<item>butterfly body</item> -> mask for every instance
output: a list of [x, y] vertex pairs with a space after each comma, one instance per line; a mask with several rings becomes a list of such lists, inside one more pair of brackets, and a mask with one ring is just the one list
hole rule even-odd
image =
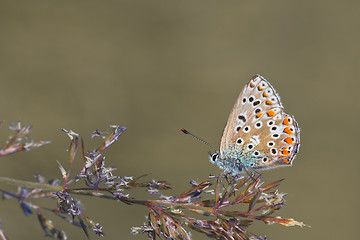
[[209, 158], [212, 162], [217, 164], [222, 169], [235, 175], [240, 173], [245, 169], [268, 169], [281, 166], [291, 166], [300, 145], [300, 130], [294, 117], [283, 112], [283, 107], [279, 97], [275, 90], [267, 80], [259, 75], [255, 75], [244, 88], [237, 99], [229, 117], [222, 136], [220, 147], [220, 152], [214, 154]]

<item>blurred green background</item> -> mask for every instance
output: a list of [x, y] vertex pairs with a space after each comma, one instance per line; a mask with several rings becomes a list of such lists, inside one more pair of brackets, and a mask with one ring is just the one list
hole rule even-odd
[[[83, 135], [89, 149], [95, 148], [100, 140], [91, 140], [89, 136], [93, 130], [107, 131], [110, 124], [125, 125], [128, 129], [115, 145], [106, 152], [108, 165], [117, 167], [117, 175], [137, 176], [146, 173], [151, 173], [150, 179], [168, 180], [176, 189], [170, 193], [175, 194], [187, 189], [189, 179], [204, 180], [209, 173], [216, 174], [221, 171], [208, 161], [207, 147], [182, 134], [179, 129], [184, 127], [218, 147], [224, 125], [236, 98], [243, 87], [254, 74], [259, 73], [270, 81], [281, 97], [287, 113], [294, 114], [301, 128], [301, 148], [293, 166], [263, 172], [265, 178], [271, 180], [287, 178], [279, 187], [280, 191], [288, 193], [286, 206], [280, 210], [279, 215], [305, 222], [312, 228], [287, 228], [276, 225], [255, 224], [248, 230], [272, 239], [354, 239], [358, 237], [359, 170], [358, 137], [359, 97], [359, 1], [286, 1], [282, 0], [240, 1], [189, 0], [183, 1], [136, 0], [120, 1], [0, 1], [0, 119], [4, 121], [1, 131], [1, 142], [5, 142], [9, 134], [6, 125], [19, 119], [34, 126], [31, 135], [35, 140], [51, 140], [52, 144], [39, 149], [2, 158], [1, 176], [31, 180], [36, 170], [48, 178], [61, 178], [56, 159], [66, 166], [68, 161], [66, 150], [70, 140], [59, 128], [71, 129]], [[145, 208], [103, 200], [82, 198], [87, 216], [104, 225], [105, 239], [147, 239], [147, 236], [132, 236], [129, 227], [143, 225], [147, 213]], [[15, 201], [0, 201], [0, 216], [9, 239], [42, 239], [44, 235], [35, 216], [25, 217]], [[86, 239], [81, 230], [52, 217], [56, 225], [65, 230], [71, 239]], [[193, 231], [194, 239], [208, 239]], [[141, 199], [148, 196], [140, 191]], [[97, 238], [91, 233], [92, 240]]]

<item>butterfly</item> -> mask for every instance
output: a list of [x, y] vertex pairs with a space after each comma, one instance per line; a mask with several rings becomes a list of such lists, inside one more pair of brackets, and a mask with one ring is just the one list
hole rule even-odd
[[300, 130], [294, 116], [284, 113], [283, 108], [280, 98], [273, 87], [266, 79], [259, 75], [255, 75], [244, 88], [237, 99], [227, 121], [221, 140], [220, 151], [210, 155], [210, 161], [216, 164], [226, 172], [236, 175], [248, 169], [252, 170], [265, 169], [269, 169], [282, 166], [291, 166], [298, 151], [300, 146]]

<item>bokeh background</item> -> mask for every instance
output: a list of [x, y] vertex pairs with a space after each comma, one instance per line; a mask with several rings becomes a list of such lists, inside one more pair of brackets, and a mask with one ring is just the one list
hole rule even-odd
[[[106, 154], [108, 164], [116, 166], [118, 175], [136, 176], [151, 172], [150, 178], [169, 181], [175, 189], [172, 194], [187, 190], [189, 179], [202, 180], [209, 174], [217, 174], [221, 170], [209, 163], [206, 146], [182, 134], [179, 129], [184, 127], [218, 147], [223, 128], [236, 98], [243, 87], [254, 74], [259, 73], [270, 81], [281, 97], [287, 113], [294, 114], [301, 128], [301, 148], [293, 166], [262, 172], [267, 180], [286, 179], [278, 189], [287, 193], [287, 205], [278, 213], [284, 217], [291, 217], [308, 224], [312, 228], [287, 228], [275, 225], [255, 224], [249, 230], [272, 239], [354, 239], [358, 237], [359, 211], [359, 156], [358, 152], [359, 82], [359, 1], [290, 1], [280, 0], [224, 1], [204, 0], [168, 1], [164, 0], [72, 1], [0, 1], [0, 78], [1, 140], [4, 144], [9, 133], [6, 127], [11, 121], [22, 120], [24, 124], [33, 124], [32, 137], [37, 140], [51, 140], [52, 144], [33, 151], [12, 155], [1, 159], [0, 176], [31, 180], [36, 170], [48, 178], [61, 178], [56, 159], [66, 166], [69, 139], [59, 128], [71, 129], [83, 135], [89, 149], [95, 148], [100, 140], [90, 140], [90, 133], [94, 130], [107, 131], [110, 124], [124, 125], [129, 129]], [[87, 216], [104, 225], [105, 239], [147, 239], [146, 236], [132, 236], [130, 226], [138, 226], [145, 222], [146, 209], [138, 206], [130, 206], [109, 201], [83, 198]], [[25, 217], [15, 201], [0, 201], [0, 215], [4, 229], [10, 239], [41, 239], [44, 235], [35, 216]], [[52, 217], [56, 225], [66, 231], [71, 239], [86, 239], [81, 230]], [[194, 239], [208, 239], [193, 232]], [[138, 195], [144, 199], [147, 195], [140, 191]]]

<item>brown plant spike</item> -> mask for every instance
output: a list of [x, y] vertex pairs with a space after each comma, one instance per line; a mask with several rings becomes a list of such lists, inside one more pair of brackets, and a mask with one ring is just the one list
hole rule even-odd
[[[42, 213], [46, 211], [67, 222], [82, 229], [88, 239], [90, 230], [100, 237], [104, 235], [103, 228], [100, 224], [86, 216], [82, 204], [76, 199], [76, 195], [80, 195], [110, 200], [117, 204], [141, 205], [146, 206], [149, 212], [148, 223], [141, 226], [132, 228], [132, 234], [144, 233], [151, 239], [158, 237], [164, 239], [191, 240], [192, 236], [190, 230], [196, 231], [214, 239], [229, 240], [266, 239], [266, 237], [258, 236], [248, 230], [253, 221], [261, 221], [267, 224], [276, 223], [285, 226], [305, 226], [302, 222], [273, 215], [285, 204], [284, 194], [275, 189], [283, 179], [266, 184], [262, 180], [262, 176], [232, 176], [231, 181], [227, 175], [210, 176], [202, 182], [190, 181], [191, 186], [189, 190], [175, 196], [165, 196], [161, 192], [171, 188], [167, 181], [145, 180], [146, 174], [138, 177], [126, 176], [116, 176], [114, 167], [107, 167], [103, 153], [111, 146], [126, 129], [125, 127], [111, 126], [112, 130], [107, 136], [96, 130], [92, 135], [104, 138], [97, 149], [86, 152], [84, 142], [78, 134], [72, 131], [63, 130], [70, 138], [69, 157], [67, 170], [58, 162], [63, 183], [59, 180], [47, 180], [39, 174], [35, 175], [36, 182], [23, 181], [0, 176], [0, 183], [12, 184], [18, 186], [18, 191], [9, 191], [0, 189], [4, 199], [13, 199], [18, 201], [20, 207], [27, 217], [36, 212], [40, 224], [46, 235], [58, 239], [67, 239], [67, 236], [63, 230], [57, 228], [55, 223]], [[15, 149], [27, 135], [30, 129], [29, 127], [22, 128], [19, 124], [11, 127], [16, 131], [15, 136], [11, 137], [3, 152], [13, 152], [8, 149]], [[137, 199], [131, 196], [129, 191], [143, 187], [152, 198], [158, 196], [157, 200]], [[76, 159], [77, 146], [81, 146], [81, 158], [83, 165], [74, 177], [70, 174], [73, 164]], [[39, 206], [32, 201], [37, 198], [46, 199], [56, 202], [52, 208]], [[0, 239], [6, 239], [4, 232], [0, 225]]]
[[[304, 226], [303, 222], [299, 222], [292, 219], [286, 219], [276, 216], [271, 216], [272, 213], [280, 209], [285, 203], [284, 196], [286, 195], [273, 190], [282, 180], [275, 181], [265, 185], [260, 175], [254, 179], [249, 176], [240, 176], [232, 182], [228, 183], [223, 175], [215, 177], [211, 177], [203, 182], [197, 183], [195, 187], [177, 196], [169, 197], [163, 197], [159, 200], [153, 200], [145, 201], [150, 213], [148, 230], [150, 226], [159, 238], [172, 239], [191, 239], [191, 234], [184, 228], [187, 227], [204, 234], [211, 238], [227, 240], [234, 239], [244, 240], [247, 239], [266, 239], [266, 237], [257, 236], [247, 230], [254, 220], [262, 221], [267, 224], [277, 223], [286, 226]], [[230, 207], [238, 209], [244, 204], [248, 206], [246, 211], [240, 211], [227, 209]], [[210, 190], [212, 180], [216, 180], [215, 189]], [[199, 217], [192, 217], [188, 216], [190, 212], [198, 214]], [[138, 228], [137, 233], [145, 232]]]

